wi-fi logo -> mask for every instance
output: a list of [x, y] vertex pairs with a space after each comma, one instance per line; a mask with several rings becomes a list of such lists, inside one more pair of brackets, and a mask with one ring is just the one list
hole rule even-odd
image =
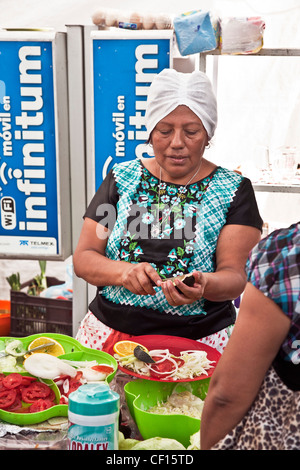
[[[5, 171], [7, 166], [6, 162], [3, 162], [0, 168], [0, 178], [3, 184], [6, 185], [8, 181], [7, 182], [7, 178], [11, 179], [13, 178], [13, 176], [12, 172], [13, 172], [12, 168], [8, 168], [7, 172], [7, 177], [5, 175]], [[4, 188], [0, 187], [0, 191], [1, 190]]]

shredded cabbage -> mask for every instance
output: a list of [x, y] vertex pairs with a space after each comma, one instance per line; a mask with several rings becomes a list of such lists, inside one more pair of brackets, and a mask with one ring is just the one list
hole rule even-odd
[[176, 375], [176, 379], [184, 379], [188, 378], [191, 379], [199, 376], [204, 374], [208, 376], [207, 370], [211, 368], [214, 361], [210, 361], [207, 357], [207, 353], [204, 351], [192, 350], [194, 351], [186, 351], [182, 352], [180, 356], [184, 361], [184, 365], [178, 368]]
[[[176, 380], [192, 379], [200, 376], [204, 374], [208, 375], [207, 371], [211, 368], [215, 361], [211, 361], [207, 358], [207, 354], [205, 351], [197, 350], [189, 350], [181, 352], [178, 357], [184, 361], [183, 365], [179, 366], [175, 359], [176, 358], [167, 348], [162, 350], [151, 350], [148, 354], [152, 357], [161, 357], [155, 362], [158, 363], [162, 362], [166, 359], [171, 360], [175, 368], [166, 376], [165, 372], [161, 373], [162, 377], [162, 380], [172, 378]], [[150, 376], [150, 371], [152, 367], [152, 364], [147, 364], [139, 360], [133, 355], [122, 357], [116, 354], [115, 357], [121, 366], [127, 368], [137, 374], [146, 376]], [[156, 374], [160, 373], [156, 370], [154, 370]]]
[[165, 402], [159, 402], [154, 406], [148, 409], [147, 412], [157, 414], [167, 415], [174, 414], [181, 414], [195, 418], [200, 420], [204, 404], [203, 400], [186, 390], [180, 393], [174, 392], [172, 393]]

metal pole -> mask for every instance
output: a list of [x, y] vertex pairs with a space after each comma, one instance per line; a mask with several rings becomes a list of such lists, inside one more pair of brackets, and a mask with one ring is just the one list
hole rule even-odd
[[[83, 220], [82, 217], [86, 209], [86, 169], [85, 146], [85, 106], [84, 83], [84, 72], [83, 63], [84, 59], [83, 44], [83, 26], [71, 25], [67, 28], [68, 71], [69, 111], [70, 133], [70, 164], [71, 186], [71, 204], [72, 226], [72, 254], [74, 253], [79, 237]], [[73, 271], [73, 336], [75, 336], [81, 321], [87, 311], [88, 306], [87, 293], [87, 283], [83, 280], [77, 277]]]

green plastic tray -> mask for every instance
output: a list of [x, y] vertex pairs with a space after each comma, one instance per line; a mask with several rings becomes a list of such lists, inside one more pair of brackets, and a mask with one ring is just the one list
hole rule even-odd
[[[85, 347], [75, 339], [66, 335], [51, 333], [44, 333], [42, 334], [36, 334], [22, 338], [0, 337], [0, 340], [15, 339], [21, 340], [25, 348], [36, 338], [43, 336], [55, 339], [63, 346], [66, 353], [58, 357], [61, 358], [77, 361], [89, 361], [96, 360], [98, 363], [110, 365], [114, 368], [114, 372], [108, 375], [105, 382], [110, 383], [116, 373], [118, 366], [118, 364], [114, 357], [105, 352], [91, 349]], [[26, 425], [37, 424], [53, 417], [64, 416], [68, 416], [68, 405], [59, 404], [60, 396], [59, 390], [55, 383], [51, 380], [42, 380], [54, 390], [56, 398], [57, 404], [50, 408], [44, 411], [33, 413], [15, 413], [6, 411], [0, 409], [0, 420], [13, 424], [20, 425]], [[31, 375], [26, 372], [19, 372], [25, 376]], [[11, 373], [10, 371], [4, 372], [3, 373]]]
[[189, 391], [203, 400], [207, 393], [210, 378], [186, 383], [162, 382], [139, 379], [127, 383], [124, 388], [126, 401], [131, 415], [136, 423], [140, 433], [144, 439], [156, 437], [170, 438], [175, 439], [180, 442], [186, 447], [190, 444], [190, 436], [200, 430], [201, 420], [189, 416], [177, 414], [167, 415], [154, 414], [147, 411], [150, 407], [154, 406], [159, 402], [165, 402], [172, 392], [175, 387], [178, 392], [185, 390]]

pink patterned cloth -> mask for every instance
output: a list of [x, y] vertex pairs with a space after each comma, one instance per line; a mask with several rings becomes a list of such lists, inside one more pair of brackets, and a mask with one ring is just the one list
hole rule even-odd
[[[100, 321], [89, 311], [85, 316], [80, 325], [77, 333], [76, 338], [83, 346], [90, 348], [108, 352], [113, 344], [118, 341], [125, 339], [130, 339], [131, 335], [119, 332], [105, 325]], [[230, 336], [231, 326], [206, 337], [197, 340], [217, 350], [222, 354]]]

